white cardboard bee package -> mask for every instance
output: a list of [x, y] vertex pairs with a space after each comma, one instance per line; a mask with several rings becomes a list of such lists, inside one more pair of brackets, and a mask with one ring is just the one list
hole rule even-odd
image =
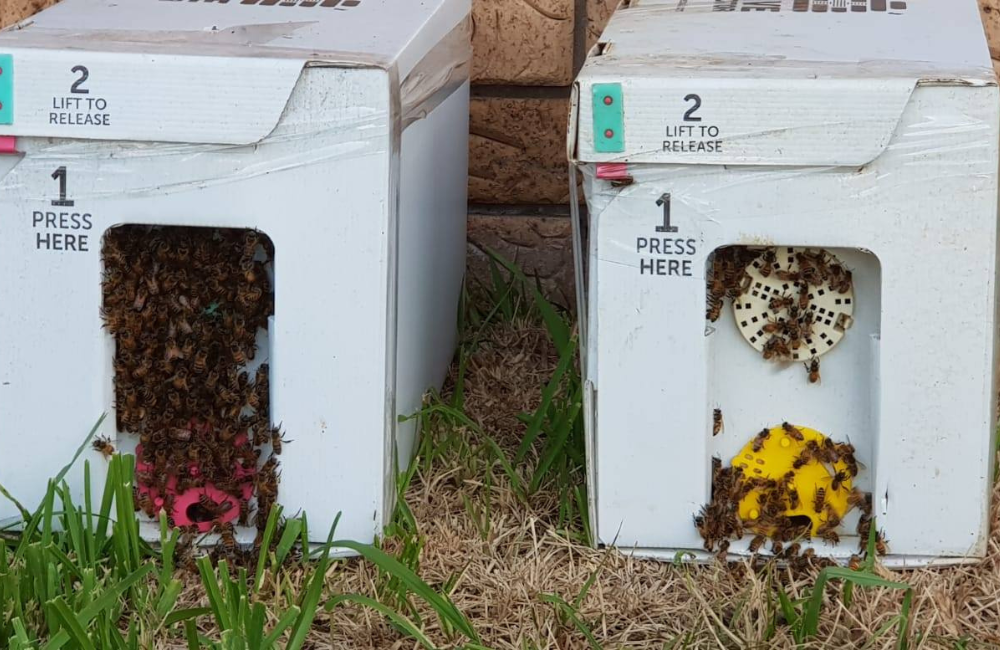
[[[707, 559], [693, 518], [710, 498], [713, 455], [727, 465], [758, 431], [787, 421], [854, 445], [860, 469], [854, 486], [871, 493], [874, 519], [888, 540], [888, 562], [899, 565], [974, 561], [986, 552], [995, 445], [997, 342], [997, 190], [1000, 96], [975, 1], [910, 0], [632, 0], [619, 7], [575, 83], [568, 141], [570, 158], [582, 172], [589, 216], [575, 234], [582, 301], [591, 516], [596, 541], [654, 557], [673, 558], [679, 550]], [[853, 312], [832, 324], [842, 337], [787, 363], [766, 362], [740, 331], [757, 329], [727, 300], [717, 321], [707, 320], [706, 284], [712, 252], [728, 246], [826, 249], [853, 273]], [[811, 539], [816, 554], [845, 559], [858, 550], [858, 536], [845, 522], [837, 544]], [[820, 362], [820, 381], [811, 384], [803, 364], [815, 356]], [[730, 557], [747, 556], [749, 536], [729, 546]], [[713, 410], [722, 411], [724, 430], [713, 436]]]
[[[398, 420], [419, 410], [424, 391], [442, 382], [453, 354], [458, 300], [465, 264], [468, 91], [470, 44], [469, 0], [394, 2], [390, 0], [128, 0], [68, 0], [0, 33], [0, 390], [0, 484], [31, 510], [103, 413], [109, 414], [99, 431], [126, 450], [130, 444], [114, 425], [113, 341], [101, 324], [102, 237], [109, 228], [123, 224], [259, 229], [274, 242], [274, 314], [263, 356], [270, 361], [271, 416], [291, 440], [281, 457], [280, 503], [286, 516], [307, 512], [311, 536], [322, 542], [339, 512], [338, 537], [371, 542], [391, 513], [397, 464], [405, 467], [414, 450], [416, 422]], [[100, 495], [107, 462], [89, 447], [65, 478], [81, 503], [84, 461], [90, 461], [95, 494]], [[12, 503], [0, 498], [0, 521], [18, 515]]]

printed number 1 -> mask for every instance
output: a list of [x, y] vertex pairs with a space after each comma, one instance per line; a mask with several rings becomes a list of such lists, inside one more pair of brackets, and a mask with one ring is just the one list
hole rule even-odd
[[50, 201], [53, 206], [70, 207], [75, 205], [75, 201], [67, 199], [67, 170], [65, 166], [61, 166], [52, 173], [51, 177], [55, 180], [59, 180], [59, 199]]
[[678, 232], [678, 228], [671, 225], [671, 195], [668, 193], [664, 193], [656, 202], [657, 206], [662, 206], [663, 210], [663, 224], [656, 226], [656, 231], [659, 232], [674, 233]]

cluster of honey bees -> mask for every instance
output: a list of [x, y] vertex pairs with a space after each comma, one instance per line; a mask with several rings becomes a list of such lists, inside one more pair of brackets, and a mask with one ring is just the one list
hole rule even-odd
[[[819, 488], [808, 505], [816, 516], [825, 515], [823, 522], [815, 531], [816, 536], [832, 545], [840, 542], [838, 531], [843, 518], [827, 500], [828, 491], [849, 490], [847, 497], [848, 509], [858, 508], [860, 515], [856, 530], [861, 551], [866, 547], [872, 524], [872, 495], [847, 487], [846, 482], [857, 475], [859, 468], [852, 445], [826, 439], [822, 442], [808, 440], [790, 470], [779, 479], [746, 476], [742, 467], [723, 467], [720, 458], [713, 458], [713, 471], [711, 499], [694, 518], [695, 525], [704, 541], [704, 548], [710, 552], [717, 551], [719, 560], [726, 560], [732, 539], [742, 539], [747, 532], [754, 535], [747, 549], [756, 556], [770, 538], [772, 555], [790, 561], [796, 566], [804, 567], [816, 560], [813, 548], [802, 549], [802, 545], [813, 537], [813, 517], [789, 516], [789, 512], [797, 509], [803, 504], [794, 482], [797, 470], [810, 463], [819, 463], [831, 474], [830, 488]], [[740, 502], [752, 492], [757, 492], [759, 517], [744, 523], [739, 514]], [[769, 429], [763, 429], [753, 440], [753, 451], [760, 451], [771, 433]], [[785, 434], [799, 441], [803, 440], [802, 431], [786, 422], [782, 424]], [[876, 553], [886, 555], [887, 547], [883, 532], [876, 531]], [[838, 464], [844, 466], [844, 470], [835, 470]]]
[[712, 262], [709, 272], [707, 295], [707, 307], [706, 316], [709, 321], [713, 322], [717, 321], [721, 314], [725, 299], [734, 300], [742, 293], [748, 289], [751, 279], [746, 272], [747, 267], [760, 255], [760, 251], [741, 246], [727, 246], [716, 251], [712, 257]]
[[[109, 231], [104, 241], [103, 321], [115, 340], [114, 374], [118, 430], [139, 436], [138, 460], [154, 469], [137, 473], [137, 481], [163, 497], [162, 509], [172, 516], [174, 496], [209, 484], [233, 497], [239, 505], [239, 523], [247, 526], [254, 517], [244, 487], [252, 480], [257, 500], [257, 525], [262, 526], [278, 492], [278, 455], [282, 448], [282, 432], [270, 422], [268, 368], [264, 363], [251, 375], [246, 368], [257, 352], [256, 337], [274, 311], [273, 294], [266, 266], [274, 256], [268, 240], [254, 231], [124, 226]], [[200, 505], [203, 518], [211, 518], [225, 545], [233, 544], [232, 503], [218, 504], [203, 494]], [[136, 509], [152, 517], [160, 510], [150, 497], [136, 493]], [[108, 440], [97, 440], [94, 445], [107, 452]], [[273, 453], [261, 464], [262, 446]]]
[[[832, 291], [842, 294], [850, 292], [853, 285], [852, 273], [823, 250], [804, 250], [794, 253], [795, 269], [778, 269], [776, 251], [772, 248], [761, 250], [735, 246], [718, 249], [714, 255], [708, 281], [707, 318], [713, 322], [719, 318], [725, 299], [734, 300], [750, 289], [751, 277], [746, 270], [758, 257], [762, 260], [757, 271], [765, 278], [773, 275], [784, 282], [797, 286], [797, 296], [787, 292], [770, 299], [768, 306], [773, 315], [762, 327], [764, 334], [769, 335], [762, 352], [764, 360], [789, 361], [813, 333], [814, 319], [809, 295], [813, 288], [828, 285]], [[821, 379], [819, 359], [815, 357], [805, 364], [809, 382], [816, 383]]]

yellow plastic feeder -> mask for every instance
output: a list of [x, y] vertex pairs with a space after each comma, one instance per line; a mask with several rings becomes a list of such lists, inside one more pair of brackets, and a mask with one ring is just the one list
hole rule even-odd
[[[813, 440], [822, 445], [827, 437], [812, 429], [796, 426], [804, 438], [800, 441], [787, 434], [782, 426], [770, 429], [770, 434], [758, 451], [753, 451], [754, 440], [750, 441], [732, 460], [732, 465], [743, 469], [745, 480], [757, 477], [780, 480], [793, 468], [793, 464], [805, 448], [807, 441]], [[826, 508], [817, 513], [814, 507], [816, 493], [822, 488], [826, 489], [825, 502], [842, 519], [848, 511], [848, 498], [852, 489], [851, 479], [844, 480], [836, 491], [832, 487], [834, 473], [848, 469], [846, 463], [840, 461], [830, 466], [816, 459], [812, 459], [796, 471], [792, 483], [799, 496], [799, 507], [787, 509], [785, 513], [788, 517], [806, 516], [812, 521], [812, 532], [815, 536], [819, 528], [828, 518]], [[760, 517], [759, 502], [761, 491], [757, 488], [747, 494], [739, 503], [739, 516], [753, 530], [755, 520]], [[768, 534], [772, 531], [757, 530], [758, 533]]]

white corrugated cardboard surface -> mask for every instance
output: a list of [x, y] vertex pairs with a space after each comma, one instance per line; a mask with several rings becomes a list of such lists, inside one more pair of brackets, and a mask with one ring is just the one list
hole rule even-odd
[[[905, 13], [794, 14], [786, 1], [779, 12], [699, 12], [693, 1], [680, 13], [672, 2], [640, 19], [651, 3], [641, 0], [617, 14], [603, 40], [611, 44], [607, 54], [590, 58], [579, 79], [568, 142], [586, 176], [590, 238], [587, 262], [586, 376], [594, 391], [588, 420], [591, 490], [597, 539], [659, 558], [702, 547], [691, 518], [709, 498], [711, 456], [728, 461], [760, 428], [790, 421], [854, 443], [864, 467], [858, 484], [875, 495], [875, 515], [888, 537], [892, 564], [974, 561], [985, 553], [995, 444], [997, 325], [997, 184], [1000, 97], [991, 73], [977, 68], [990, 62], [972, 0], [953, 3], [909, 2]], [[714, 249], [731, 244], [806, 246], [834, 249], [855, 272], [856, 321], [837, 348], [822, 357], [822, 382], [810, 386], [801, 367], [766, 363], [740, 336], [728, 305], [717, 323], [706, 323], [706, 262]], [[701, 94], [705, 124], [721, 125], [723, 154], [657, 152], [671, 127], [682, 123], [687, 91]], [[593, 83], [622, 84], [626, 152], [595, 154], [590, 109]], [[641, 250], [638, 242], [652, 238], [680, 239], [692, 254], [668, 255]], [[593, 162], [626, 162], [631, 185], [597, 179]], [[857, 538], [844, 534], [838, 547], [817, 543], [816, 552], [844, 559], [856, 550]], [[888, 43], [895, 45], [903, 64], [867, 65]], [[669, 192], [674, 233], [657, 233], [664, 219], [659, 199]], [[677, 271], [668, 276], [643, 272], [643, 263], [653, 260]], [[722, 408], [726, 433], [712, 437], [712, 409]], [[753, 61], [783, 59], [759, 75]], [[909, 40], [940, 26], [931, 42]], [[958, 76], [929, 76], [946, 68], [959, 71]], [[746, 554], [747, 538], [730, 550]]]
[[[37, 504], [48, 480], [66, 463], [102, 412], [110, 412], [100, 431], [128, 449], [133, 437], [115, 432], [112, 342], [101, 326], [101, 239], [107, 228], [130, 223], [260, 229], [275, 245], [275, 313], [269, 341], [272, 416], [294, 440], [282, 454], [279, 499], [287, 514], [306, 512], [320, 542], [339, 512], [341, 537], [371, 542], [392, 510], [397, 458], [405, 467], [413, 450], [417, 422], [398, 422], [417, 409], [425, 389], [441, 383], [454, 349], [457, 303], [464, 269], [467, 168], [468, 66], [468, 0], [443, 0], [390, 10], [389, 4], [366, 0], [354, 7], [370, 11], [342, 27], [336, 21], [351, 14], [326, 7], [267, 6], [142, 0], [126, 3], [67, 0], [24, 29], [0, 36], [0, 53], [14, 53], [16, 122], [0, 133], [16, 135], [18, 155], [0, 155], [0, 448], [19, 452], [0, 454], [0, 483], [30, 508]], [[47, 125], [36, 102], [71, 96], [75, 65], [88, 67], [87, 97], [106, 98], [112, 126]], [[264, 21], [303, 13], [320, 22], [301, 32], [358, 48], [365, 53], [326, 58], [309, 50], [317, 41], [301, 42], [292, 55], [286, 25], [270, 29]], [[229, 16], [251, 34], [272, 33], [273, 39], [253, 44], [206, 45], [198, 27]], [[92, 228], [70, 232], [47, 230], [32, 214], [54, 210], [88, 214]], [[106, 461], [89, 448], [67, 477], [77, 503], [82, 502], [82, 461], [91, 463], [95, 494], [100, 494]], [[59, 189], [51, 173], [65, 166], [70, 207], [53, 207]], [[76, 237], [76, 250], [54, 250], [38, 243], [49, 234]], [[196, 18], [143, 16], [142, 7], [151, 14], [205, 11]], [[0, 520], [17, 514], [6, 500], [0, 502]], [[71, 27], [89, 35], [80, 41], [67, 40]]]
[[[795, 11], [795, 0], [631, 0], [629, 8], [616, 11], [599, 41], [611, 45], [606, 55], [589, 60], [588, 66], [612, 63], [633, 67], [632, 73], [693, 77], [710, 72], [717, 67], [740, 66], [744, 76], [754, 76], [770, 64], [791, 66], [801, 62], [820, 77], [826, 73], [825, 64], [852, 64], [853, 72], [845, 66], [840, 74], [868, 77], [870, 66], [887, 70], [935, 72], [943, 69], [979, 77], [992, 66], [976, 3], [964, 1], [907, 0], [903, 10], [872, 11], [872, 0], [824, 2], [813, 0], [808, 11]], [[849, 6], [853, 4], [864, 5], [867, 11], [814, 11], [817, 6]], [[655, 65], [644, 72], [633, 68], [649, 61]]]
[[[579, 76], [579, 120], [570, 136], [570, 157], [582, 161], [705, 164], [859, 165], [872, 161], [887, 145], [912, 90], [919, 84], [993, 85], [995, 77], [975, 3], [910, 1], [905, 12], [795, 12], [793, 0], [733, 3], [735, 11], [711, 10], [731, 2], [684, 1], [646, 2], [639, 0], [616, 12]], [[594, 84], [621, 83], [623, 91], [625, 151], [601, 152], [595, 151], [591, 99]], [[695, 145], [700, 141], [720, 143], [710, 151], [680, 150], [681, 143]], [[696, 122], [685, 121], [694, 94], [701, 98]], [[778, 6], [778, 11], [745, 11], [743, 5]]]
[[[19, 25], [0, 32], [0, 53], [13, 56], [14, 96], [14, 124], [0, 126], [0, 135], [229, 144], [248, 144], [259, 141], [275, 127], [303, 67], [308, 64], [373, 67], [385, 70], [395, 97], [414, 90], [408, 78], [440, 42], [465, 36], [464, 0], [441, 0], [399, 4], [383, 0], [364, 0], [332, 6], [251, 5], [240, 2], [179, 2], [175, 0], [67, 0]], [[420, 74], [447, 72], [447, 59]]]

